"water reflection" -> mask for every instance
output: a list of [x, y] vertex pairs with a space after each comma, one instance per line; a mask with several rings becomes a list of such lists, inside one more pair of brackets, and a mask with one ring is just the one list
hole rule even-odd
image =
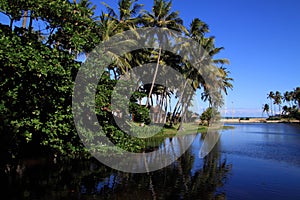
[[[157, 171], [146, 174], [135, 174], [119, 172], [106, 167], [95, 160], [69, 160], [59, 161], [55, 164], [50, 160], [41, 159], [25, 160], [19, 163], [7, 165], [2, 165], [1, 171], [5, 194], [10, 199], [135, 199], [139, 198], [146, 199], [225, 199], [226, 193], [221, 189], [227, 178], [232, 166], [223, 159], [220, 152], [220, 144], [218, 143], [210, 154], [203, 159], [199, 159], [198, 154], [201, 141], [201, 135], [197, 135], [191, 148], [182, 156], [172, 164], [167, 167]], [[180, 144], [181, 138], [174, 138], [172, 142]], [[169, 139], [166, 139], [164, 145], [168, 144]], [[172, 152], [176, 152], [176, 147]]]

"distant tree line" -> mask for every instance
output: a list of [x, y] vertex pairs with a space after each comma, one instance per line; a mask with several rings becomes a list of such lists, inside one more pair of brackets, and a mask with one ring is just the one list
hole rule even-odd
[[[291, 118], [300, 119], [300, 87], [297, 87], [293, 90], [284, 92], [283, 95], [278, 91], [275, 92], [271, 91], [270, 92], [267, 96], [267, 97], [270, 101], [269, 105], [268, 103], [267, 103], [263, 105], [263, 112], [267, 113], [268, 117], [271, 118], [276, 118], [274, 117], [281, 118]], [[275, 108], [277, 107], [278, 109]]]

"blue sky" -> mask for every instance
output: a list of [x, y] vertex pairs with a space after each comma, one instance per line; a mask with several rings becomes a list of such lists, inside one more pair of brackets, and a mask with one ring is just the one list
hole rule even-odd
[[[230, 117], [234, 107], [235, 116], [262, 116], [262, 104], [268, 103], [267, 94], [271, 91], [277, 91], [283, 92], [290, 90], [300, 85], [300, 1], [296, 0], [190, 0], [186, 1], [178, 0], [173, 0], [173, 10], [180, 10], [180, 15], [186, 25], [189, 25], [193, 18], [197, 17], [208, 24], [211, 30], [210, 35], [216, 36], [216, 45], [225, 47], [225, 49], [220, 55], [220, 57], [228, 58], [231, 63], [228, 67], [234, 80], [234, 89], [230, 91], [226, 99], [226, 106]], [[145, 9], [150, 10], [153, 0], [140, 0], [139, 2], [145, 4]], [[113, 7], [117, 6], [117, 0], [104, 1]], [[93, 0], [100, 10], [102, 8], [99, 1]]]
[[[262, 108], [262, 104], [268, 103], [267, 94], [270, 91], [277, 91], [283, 92], [290, 90], [300, 85], [300, 1], [296, 0], [189, 0], [185, 1], [181, 0], [173, 0], [173, 10], [180, 10], [180, 15], [187, 26], [193, 19], [197, 17], [208, 24], [211, 30], [210, 35], [216, 36], [216, 45], [225, 47], [225, 50], [218, 56], [230, 59], [231, 64], [227, 68], [229, 69], [234, 80], [234, 88], [226, 98], [228, 113], [231, 113], [233, 107], [235, 112], [235, 116], [261, 116]], [[97, 11], [96, 15], [100, 15], [102, 9], [101, 0], [91, 0], [97, 7]], [[153, 0], [140, 0], [139, 2], [145, 4], [145, 9], [150, 10], [152, 5]], [[114, 8], [117, 4], [117, 0], [103, 0]], [[0, 15], [0, 19], [3, 23], [4, 18]]]

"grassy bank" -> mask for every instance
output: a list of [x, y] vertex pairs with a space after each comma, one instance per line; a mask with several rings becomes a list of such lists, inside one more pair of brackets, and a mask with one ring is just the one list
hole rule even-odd
[[[187, 123], [189, 124], [184, 124], [183, 129], [182, 131], [178, 131], [178, 129], [179, 125], [172, 127], [165, 127], [158, 133], [153, 136], [144, 139], [146, 143], [147, 148], [144, 150], [148, 151], [152, 151], [159, 146], [164, 142], [166, 138], [170, 138], [179, 136], [188, 135], [199, 133], [201, 133], [205, 134], [209, 129], [212, 130], [223, 130], [232, 129], [235, 127], [231, 126], [213, 127], [203, 126], [193, 123]], [[147, 125], [146, 128], [147, 130]]]
[[152, 137], [157, 138], [164, 138], [177, 136], [193, 134], [198, 133], [204, 133], [208, 131], [208, 129], [213, 130], [223, 130], [232, 129], [235, 127], [231, 126], [213, 127], [204, 126], [193, 123], [183, 124], [183, 129], [180, 131], [178, 131], [178, 129], [179, 125], [172, 127], [166, 127], [161, 131], [157, 134]]

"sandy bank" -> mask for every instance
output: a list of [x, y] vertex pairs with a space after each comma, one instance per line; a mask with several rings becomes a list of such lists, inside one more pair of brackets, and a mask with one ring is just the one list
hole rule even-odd
[[300, 120], [290, 120], [286, 119], [276, 120], [268, 120], [265, 118], [249, 118], [249, 120], [232, 119], [221, 119], [221, 122], [226, 123], [290, 123], [288, 122], [293, 123], [300, 123]]

